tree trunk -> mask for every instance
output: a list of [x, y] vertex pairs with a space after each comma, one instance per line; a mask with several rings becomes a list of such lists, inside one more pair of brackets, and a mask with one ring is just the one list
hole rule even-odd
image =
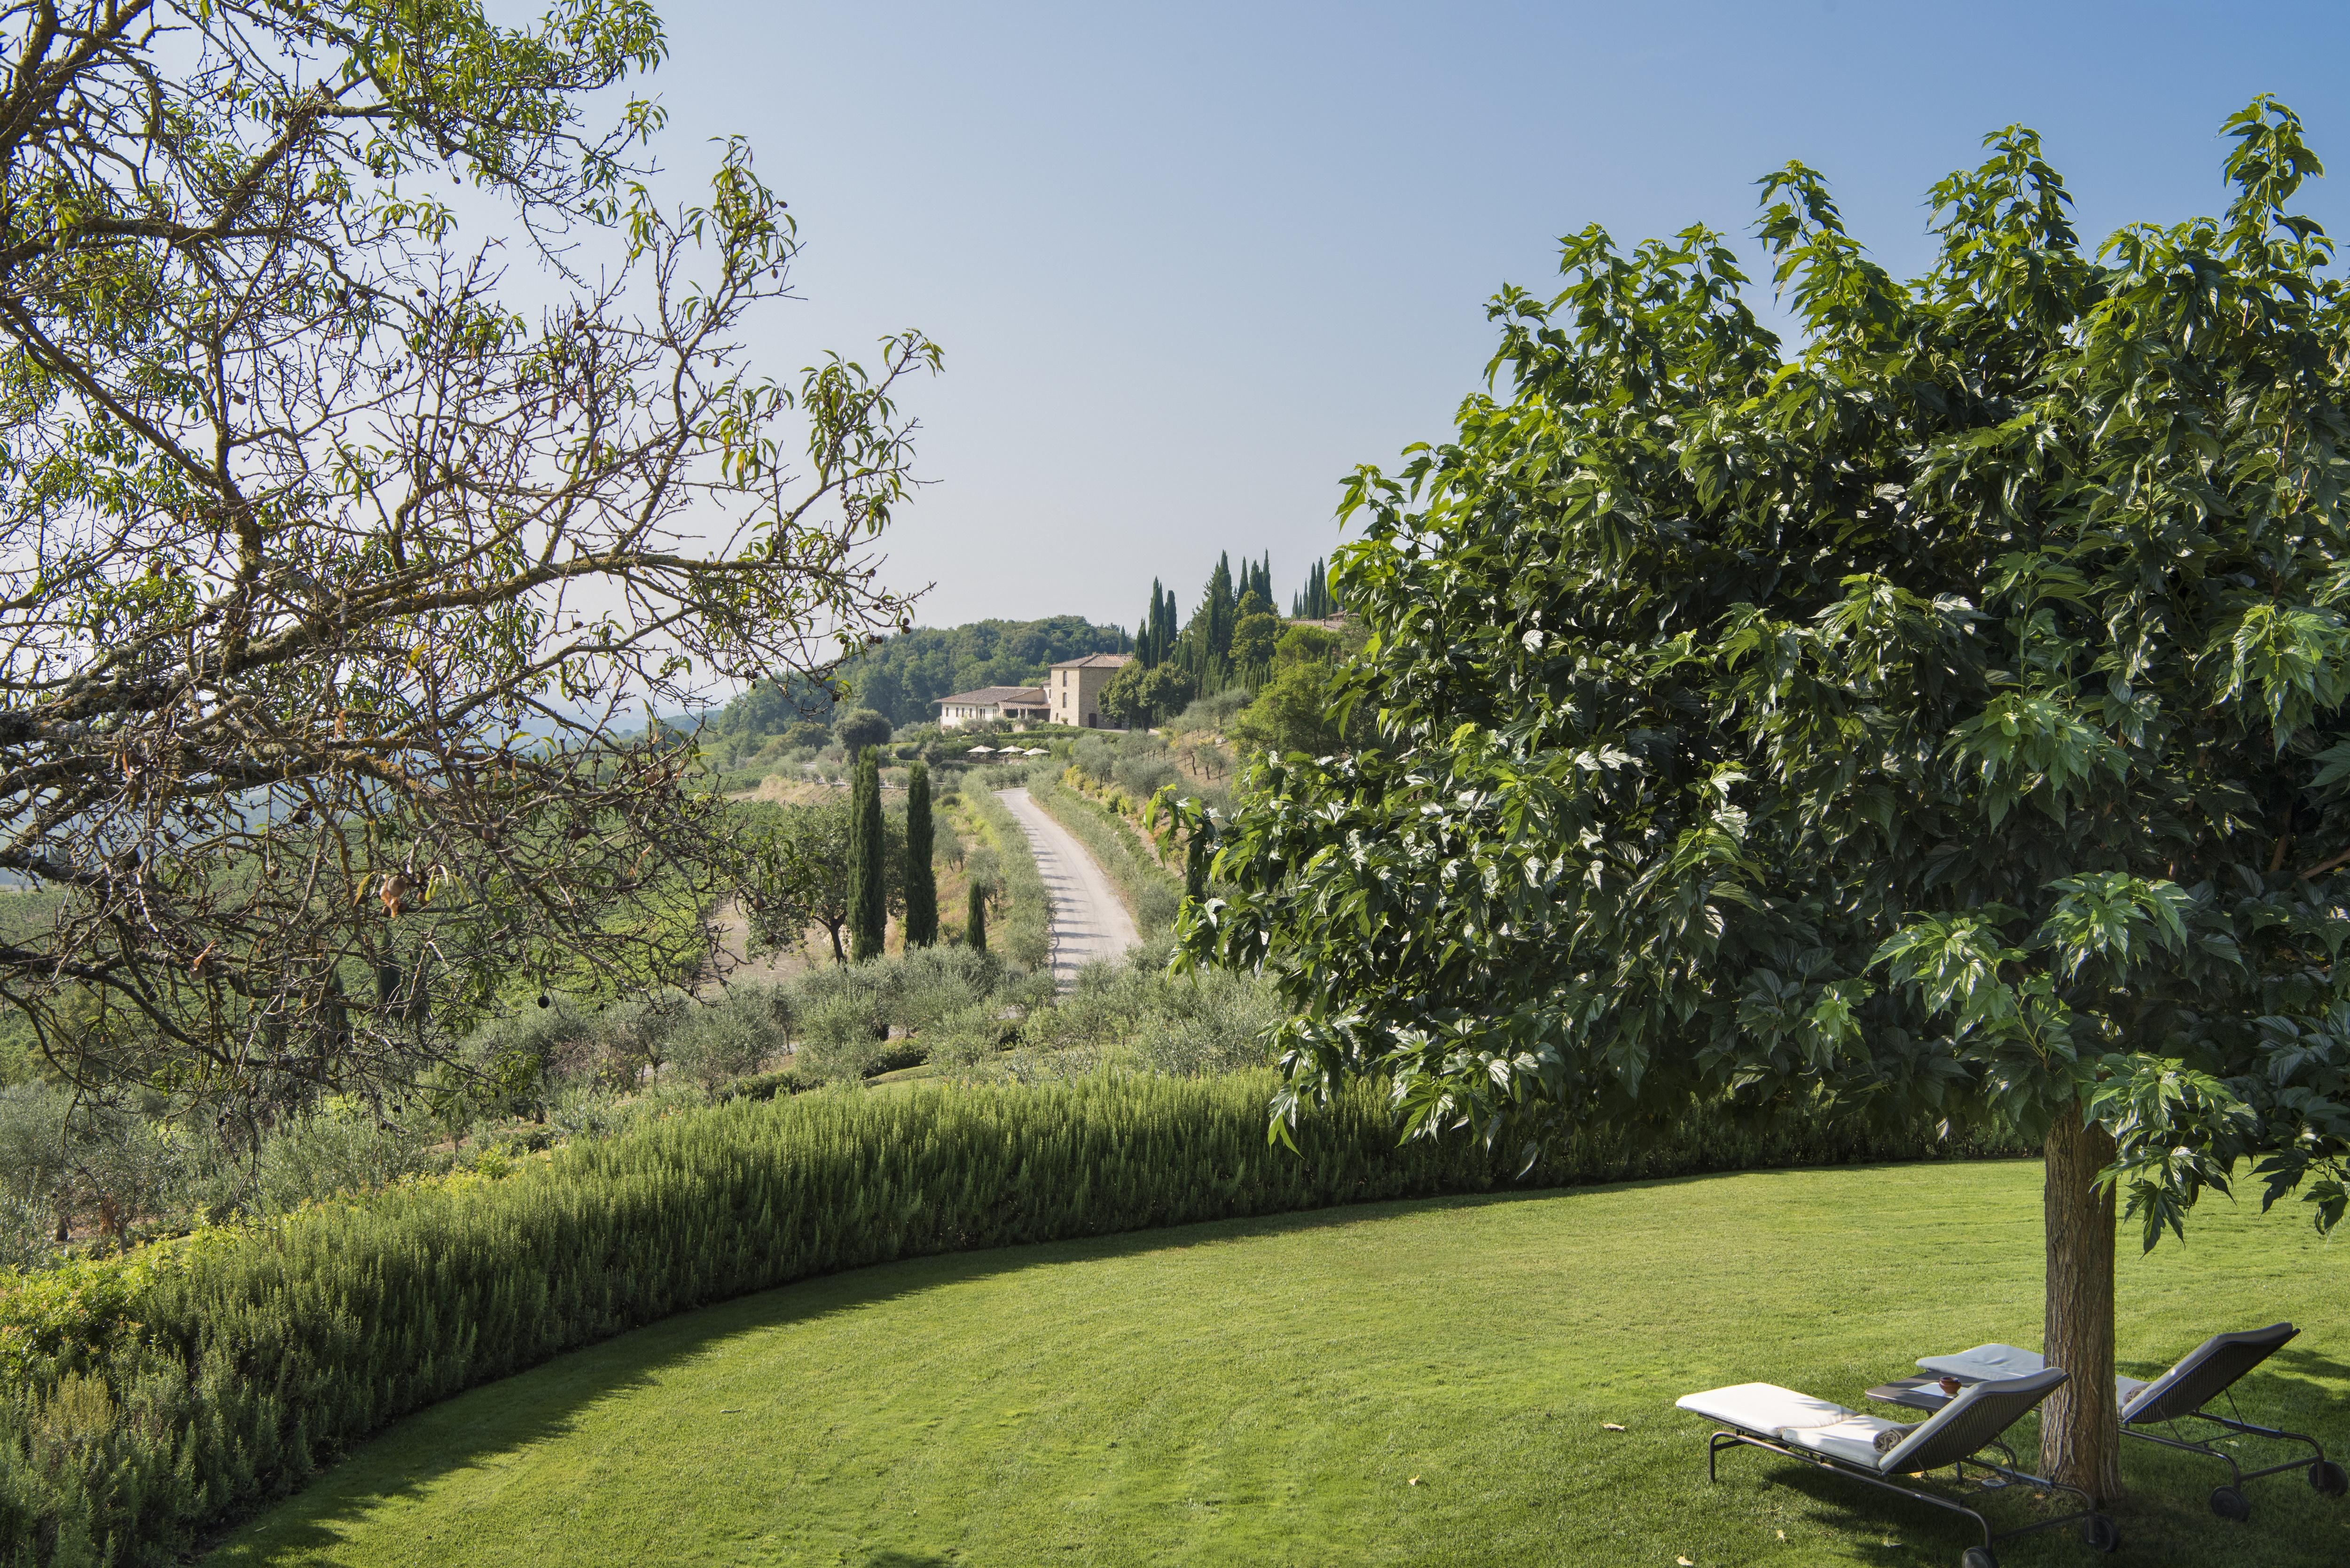
[[2043, 1355], [2049, 1365], [2065, 1369], [2071, 1376], [2042, 1407], [2042, 1472], [2050, 1479], [2081, 1489], [2102, 1505], [2120, 1497], [2118, 1421], [2115, 1386], [2115, 1198], [2111, 1189], [2099, 1190], [2095, 1178], [2116, 1157], [2113, 1137], [2101, 1127], [2085, 1126], [2077, 1104], [2062, 1111], [2047, 1134], [2044, 1148], [2045, 1310]]

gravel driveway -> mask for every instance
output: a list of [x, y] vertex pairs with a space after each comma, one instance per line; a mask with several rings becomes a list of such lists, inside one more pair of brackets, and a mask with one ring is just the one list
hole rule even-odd
[[1057, 983], [1066, 990], [1087, 963], [1104, 958], [1118, 959], [1140, 940], [1134, 920], [1108, 877], [1078, 841], [1033, 801], [1026, 788], [1014, 788], [997, 792], [1024, 832], [1051, 901], [1052, 967]]

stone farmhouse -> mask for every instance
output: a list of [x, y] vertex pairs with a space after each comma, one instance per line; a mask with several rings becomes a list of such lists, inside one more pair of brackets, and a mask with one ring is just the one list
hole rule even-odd
[[994, 686], [934, 699], [941, 708], [939, 723], [941, 730], [953, 730], [997, 721], [1009, 721], [1017, 724], [1047, 720], [1051, 711], [1044, 688]]
[[1097, 710], [1098, 695], [1130, 660], [1131, 655], [1097, 653], [1052, 665], [1045, 688], [1054, 722], [1081, 728], [1109, 728]]
[[1131, 658], [1121, 654], [1094, 654], [1052, 665], [1045, 687], [990, 687], [938, 698], [941, 731], [1001, 721], [1021, 725], [1032, 722], [1052, 722], [1082, 728], [1113, 728], [1098, 711], [1098, 695]]

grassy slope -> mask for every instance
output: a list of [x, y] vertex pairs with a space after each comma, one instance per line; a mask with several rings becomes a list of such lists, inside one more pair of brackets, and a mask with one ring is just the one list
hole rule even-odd
[[[674, 1320], [462, 1397], [404, 1424], [226, 1545], [214, 1565], [417, 1563], [456, 1550], [469, 1564], [1097, 1563], [1713, 1564], [1953, 1563], [1968, 1539], [1940, 1514], [1747, 1450], [1724, 1457], [1722, 1486], [1704, 1484], [1702, 1423], [1670, 1407], [1679, 1392], [1748, 1379], [1774, 1380], [1850, 1403], [1922, 1354], [1995, 1339], [2037, 1344], [2039, 1172], [2023, 1162], [1748, 1174], [1513, 1199], [1389, 1205], [889, 1265], [782, 1290]], [[2324, 1246], [2295, 1220], [2212, 1203], [2188, 1244], [2123, 1264], [2120, 1344], [2125, 1368], [2146, 1376], [2210, 1331], [2293, 1317], [2305, 1333], [2251, 1383], [2246, 1411], [2350, 1447], [2350, 1251]], [[2333, 1565], [2350, 1559], [2350, 1505], [2321, 1500], [2296, 1476], [2254, 1482], [2251, 1522], [2224, 1525], [2203, 1507], [2218, 1469], [2130, 1444], [2125, 1559], [2137, 1564]], [[2066, 1532], [2002, 1544], [2007, 1566], [2097, 1562]]]

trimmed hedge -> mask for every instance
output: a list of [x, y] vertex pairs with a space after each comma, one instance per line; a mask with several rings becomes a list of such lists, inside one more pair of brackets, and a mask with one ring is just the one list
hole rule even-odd
[[[1507, 1160], [1463, 1140], [1397, 1147], [1388, 1114], [1374, 1095], [1359, 1093], [1303, 1124], [1296, 1154], [1266, 1143], [1271, 1074], [1214, 1079], [1100, 1078], [1075, 1083], [739, 1101], [530, 1158], [502, 1177], [472, 1173], [303, 1212], [261, 1230], [210, 1232], [120, 1259], [23, 1277], [0, 1295], [0, 1562], [15, 1564], [149, 1564], [169, 1561], [207, 1531], [282, 1496], [369, 1434], [424, 1405], [675, 1313], [812, 1276], [899, 1258], [1388, 1199], [1489, 1190], [1513, 1184]], [[1914, 1158], [1936, 1151], [1923, 1137], [1883, 1137], [1847, 1126], [1740, 1132], [1718, 1116], [1697, 1116], [1643, 1153], [1607, 1135], [1576, 1141], [1526, 1179], [1531, 1187], [1759, 1166]]]

